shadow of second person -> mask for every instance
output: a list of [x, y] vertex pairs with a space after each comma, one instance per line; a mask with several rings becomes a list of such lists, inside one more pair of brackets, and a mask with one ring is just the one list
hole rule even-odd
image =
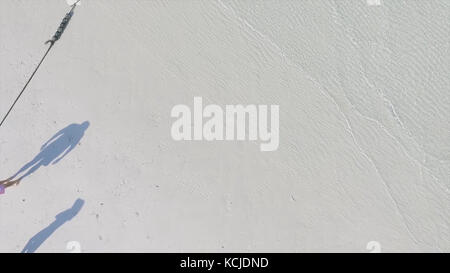
[[34, 253], [53, 233], [60, 227], [65, 223], [72, 220], [80, 211], [84, 205], [85, 201], [81, 199], [77, 199], [71, 208], [62, 212], [55, 216], [55, 220], [48, 226], [39, 232], [30, 239], [22, 251], [22, 253]]
[[6, 188], [14, 185], [18, 185], [22, 180], [36, 171], [42, 166], [45, 166], [57, 164], [62, 159], [73, 150], [83, 137], [85, 132], [91, 123], [87, 121], [80, 124], [72, 124], [59, 131], [42, 146], [38, 155], [32, 160], [23, 166], [18, 172], [8, 179], [0, 182], [0, 185]]

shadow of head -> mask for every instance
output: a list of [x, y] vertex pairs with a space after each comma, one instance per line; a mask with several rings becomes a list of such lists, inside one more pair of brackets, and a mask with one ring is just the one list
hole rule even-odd
[[86, 121], [81, 124], [81, 129], [85, 131], [90, 125], [90, 122], [88, 121]]

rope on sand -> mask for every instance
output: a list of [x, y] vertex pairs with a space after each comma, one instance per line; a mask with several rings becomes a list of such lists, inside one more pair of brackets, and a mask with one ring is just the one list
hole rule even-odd
[[48, 40], [45, 44], [50, 43], [49, 47], [42, 58], [29, 79], [21, 91], [0, 123], [0, 127], [2, 126], [9, 115], [20, 98], [33, 78], [50, 51], [53, 47], [56, 42], [60, 39], [63, 33], [70, 21], [74, 13], [74, 12], [76, 5], [82, 0], [79, 0], [73, 4], [71, 10], [66, 15], [58, 28], [57, 32], [56, 32], [52, 38], [52, 39]]

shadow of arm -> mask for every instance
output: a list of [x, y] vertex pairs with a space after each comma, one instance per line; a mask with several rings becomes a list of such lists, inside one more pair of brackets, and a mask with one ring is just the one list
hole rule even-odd
[[50, 139], [44, 144], [42, 145], [41, 150], [41, 151], [45, 149], [51, 142], [61, 135], [63, 135], [64, 131], [64, 130], [65, 129], [61, 130], [57, 133]]

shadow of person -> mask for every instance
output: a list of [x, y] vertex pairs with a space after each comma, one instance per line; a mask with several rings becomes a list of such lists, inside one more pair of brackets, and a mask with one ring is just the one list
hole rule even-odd
[[55, 221], [50, 224], [50, 225], [38, 233], [30, 239], [22, 251], [22, 253], [33, 253], [41, 246], [43, 242], [47, 239], [60, 227], [66, 222], [70, 221], [77, 215], [84, 205], [85, 201], [81, 199], [77, 199], [71, 208], [62, 212], [55, 216]]
[[[22, 180], [36, 171], [42, 166], [55, 165], [73, 150], [83, 137], [85, 132], [91, 123], [87, 121], [80, 124], [71, 124], [58, 132], [42, 146], [39, 154], [32, 160], [21, 168], [18, 172], [8, 179], [0, 182], [0, 184], [4, 189], [19, 184]], [[17, 179], [16, 179], [20, 174], [24, 174]]]

